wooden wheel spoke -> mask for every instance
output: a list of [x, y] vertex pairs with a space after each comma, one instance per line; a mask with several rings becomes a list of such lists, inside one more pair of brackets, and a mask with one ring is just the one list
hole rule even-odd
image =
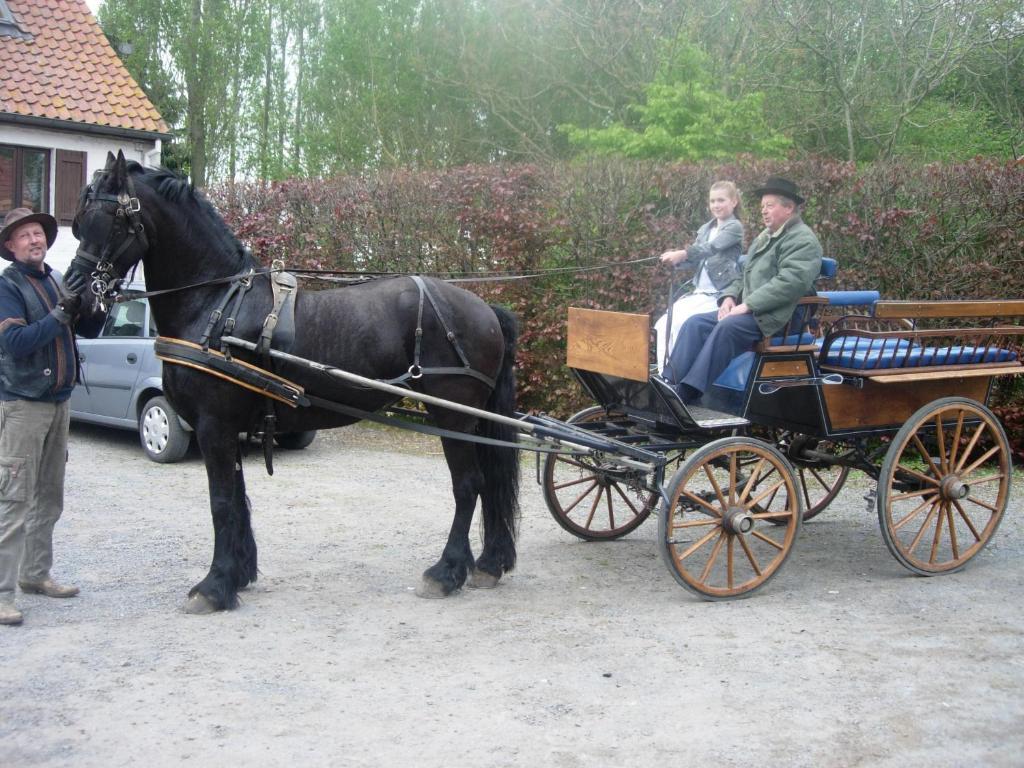
[[740, 536], [735, 538], [737, 538], [750, 564], [757, 576], [762, 576], [762, 571], [744, 536]]
[[605, 488], [599, 486], [598, 492], [589, 511], [587, 518], [583, 527], [587, 529], [590, 529], [597, 509], [600, 503], [602, 497], [605, 492]]
[[[813, 506], [810, 499], [810, 495], [806, 478], [803, 472], [799, 472], [800, 485], [805, 503], [805, 509], [809, 509]], [[774, 495], [767, 505], [769, 508], [773, 500], [774, 502]]]
[[916, 536], [915, 536], [910, 545], [907, 549], [908, 553], [913, 553], [916, 548], [920, 543], [937, 509], [941, 508], [941, 503], [937, 503], [933, 504]]
[[952, 467], [956, 466], [958, 448], [963, 426], [965, 413], [962, 408], [958, 413], [958, 417], [951, 444], [950, 449], [949, 466]]
[[736, 503], [736, 489], [738, 473], [738, 456], [736, 451], [730, 453], [729, 470], [729, 495], [728, 500], [730, 506]]
[[598, 486], [597, 480], [593, 478], [589, 478], [591, 481], [591, 485], [587, 488], [569, 505], [563, 511], [567, 514], [571, 511], [587, 496]]
[[[921, 457], [925, 463], [933, 472], [937, 477], [939, 473], [938, 469], [935, 465], [929, 452], [916, 433], [912, 437], [912, 441], [915, 445]], [[906, 468], [901, 466], [901, 470]]]
[[767, 536], [758, 530], [754, 530], [749, 534], [761, 540], [780, 551], [784, 550], [784, 545]]
[[717, 510], [706, 501], [698, 496], [683, 488], [682, 495], [705, 509], [717, 518], [721, 518], [721, 512]]
[[968, 496], [965, 500], [988, 509], [993, 512], [998, 512], [1000, 508], [996, 506], [976, 498], [972, 496]]
[[720, 519], [714, 518], [705, 518], [673, 524], [673, 529], [690, 528], [708, 526], [715, 526], [720, 525]]
[[948, 473], [949, 467], [945, 453], [945, 435], [943, 426], [942, 413], [937, 412], [935, 418], [937, 449], [941, 473], [944, 475]]
[[[832, 485], [826, 482], [820, 477], [815, 469], [811, 468], [807, 468], [807, 471], [816, 479], [819, 484], [826, 492], [830, 492], [832, 488]], [[808, 500], [808, 506], [810, 506], [809, 499]]]
[[734, 536], [729, 536], [727, 540], [727, 589], [733, 589], [734, 585], [734, 545], [736, 537]]
[[595, 467], [591, 464], [576, 460], [567, 458], [563, 456], [559, 456], [556, 461], [561, 464], [565, 464], [574, 468], [586, 471], [586, 472], [591, 473], [595, 471]]
[[706, 583], [721, 551], [723, 545], [728, 536], [724, 529], [722, 529], [702, 572], [699, 580]]
[[937, 556], [942, 530], [948, 507], [946, 503], [940, 505], [939, 513], [937, 516], [932, 545], [929, 558], [929, 563], [934, 564]]
[[969, 484], [973, 487], [985, 483], [987, 483], [999, 480], [1003, 480], [1006, 476], [1005, 474], [996, 474], [983, 478], [971, 479]]
[[960, 472], [961, 476], [967, 476], [984, 463], [995, 454], [1001, 450], [1001, 446], [997, 444], [987, 451], [967, 468], [965, 468]]
[[932, 494], [936, 493], [936, 488], [932, 487], [933, 488], [928, 488], [896, 495], [890, 497], [890, 501], [894, 502], [925, 495], [926, 494]]
[[559, 490], [586, 482], [596, 483], [596, 479], [592, 476], [583, 477], [562, 483], [555, 484], [551, 485], [554, 490]]
[[[610, 488], [605, 487], [605, 495], [608, 513], [609, 529], [614, 530], [616, 527], [613, 507], [612, 494]], [[617, 488], [617, 484], [612, 486]]]
[[784, 518], [790, 518], [794, 516], [793, 512], [789, 510], [785, 510], [776, 512], [755, 513], [750, 516], [755, 520], [765, 519], [772, 520]]
[[687, 558], [703, 546], [721, 531], [721, 527], [717, 526], [714, 530], [710, 531], [693, 544], [686, 550], [682, 553], [678, 555], [678, 560], [681, 561]]
[[705, 463], [703, 466], [704, 471], [716, 494], [723, 509], [729, 505], [728, 504], [718, 483], [712, 471], [709, 463]]
[[766, 509], [770, 509], [773, 503], [778, 492], [778, 488], [777, 487], [768, 500], [764, 505], [757, 505]]
[[766, 462], [765, 458], [761, 458], [755, 466], [742, 491], [737, 499], [737, 503], [742, 503], [743, 499], [747, 498], [752, 489], [755, 487], [756, 483], [760, 476], [760, 472]]
[[912, 520], [924, 509], [929, 506], [933, 507], [938, 501], [938, 497], [925, 500], [917, 507], [905, 516], [898, 522], [893, 523], [892, 528], [895, 532], [906, 525]]
[[785, 479], [780, 477], [780, 480], [775, 484], [762, 492], [748, 503], [743, 506], [747, 509], [749, 509], [756, 505], [765, 497], [778, 491], [778, 489], [785, 484]]
[[619, 485], [616, 483], [612, 486], [625, 503], [631, 510], [635, 516], [640, 514], [640, 512], [622, 490]]
[[958, 561], [960, 558], [958, 544], [952, 509], [951, 505], [947, 505], [945, 509], [947, 524], [947, 528], [949, 532], [950, 543], [953, 559]]
[[933, 477], [923, 474], [901, 464], [898, 468], [898, 471], [921, 481], [926, 482], [933, 486], [937, 487], [941, 484], [939, 480]]
[[968, 444], [965, 448], [953, 470], [955, 472], [960, 473], [963, 466], [966, 462], [985, 429], [987, 425], [982, 422], [975, 431]]
[[958, 501], [954, 499], [953, 504], [956, 508], [960, 516], [974, 537], [976, 541], [981, 541], [981, 537], [972, 521]]

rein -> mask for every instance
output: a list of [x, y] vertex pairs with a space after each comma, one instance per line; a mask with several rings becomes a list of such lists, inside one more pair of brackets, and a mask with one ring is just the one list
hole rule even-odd
[[[374, 280], [401, 277], [434, 277], [450, 283], [473, 282], [499, 282], [540, 278], [561, 274], [576, 274], [650, 262], [659, 257], [644, 257], [631, 260], [581, 267], [550, 268], [527, 273], [509, 273], [493, 271], [474, 277], [476, 273], [464, 272], [433, 273], [375, 272], [288, 268], [287, 273], [330, 282], [332, 277], [347, 284], [359, 284]], [[251, 276], [255, 277], [266, 276], [285, 271], [283, 267], [260, 271], [250, 270], [231, 275], [173, 288], [149, 291], [130, 289], [121, 290], [111, 300], [116, 303], [134, 299], [147, 298], [214, 285], [225, 284]]]

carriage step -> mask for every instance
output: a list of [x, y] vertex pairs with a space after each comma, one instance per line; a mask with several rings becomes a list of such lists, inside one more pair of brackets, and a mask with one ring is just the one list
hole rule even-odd
[[686, 407], [696, 424], [702, 428], [716, 428], [743, 427], [749, 425], [749, 421], [742, 417], [693, 405], [687, 405]]

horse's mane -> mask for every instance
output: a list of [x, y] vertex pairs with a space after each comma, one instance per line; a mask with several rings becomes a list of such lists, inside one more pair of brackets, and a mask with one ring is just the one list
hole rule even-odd
[[211, 202], [184, 177], [165, 167], [147, 168], [135, 161], [127, 161], [127, 171], [141, 178], [139, 180], [151, 187], [164, 199], [179, 206], [186, 206], [192, 209], [191, 213], [201, 216], [211, 224], [218, 235], [225, 250], [240, 254], [245, 261], [247, 251], [223, 219]]

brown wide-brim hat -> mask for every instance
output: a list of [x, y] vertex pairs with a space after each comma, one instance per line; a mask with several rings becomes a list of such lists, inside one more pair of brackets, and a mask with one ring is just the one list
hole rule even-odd
[[3, 228], [0, 232], [0, 256], [9, 261], [14, 261], [14, 255], [5, 245], [18, 227], [30, 223], [37, 222], [41, 224], [46, 235], [48, 248], [54, 244], [58, 233], [58, 223], [54, 217], [46, 213], [36, 213], [27, 208], [16, 208], [7, 213], [3, 222]]
[[799, 193], [797, 186], [791, 181], [787, 179], [779, 177], [770, 177], [761, 188], [753, 190], [752, 194], [759, 199], [766, 194], [772, 194], [781, 195], [793, 201], [798, 205], [804, 204], [805, 200]]

